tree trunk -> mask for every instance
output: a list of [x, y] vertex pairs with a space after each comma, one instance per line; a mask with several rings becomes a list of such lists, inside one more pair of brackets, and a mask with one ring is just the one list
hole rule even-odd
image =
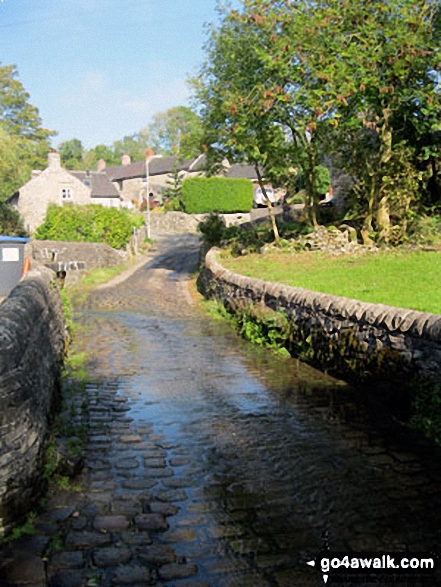
[[364, 245], [368, 245], [373, 244], [374, 241], [372, 240], [371, 235], [374, 229], [372, 224], [373, 218], [373, 211], [375, 199], [375, 179], [371, 173], [371, 183], [368, 196], [368, 210], [363, 222], [363, 225], [360, 231]]
[[[379, 241], [388, 242], [390, 230], [390, 219], [388, 201], [388, 195], [381, 195], [381, 183], [378, 188], [378, 200], [376, 216], [376, 227], [379, 234]], [[380, 166], [379, 173], [381, 177], [383, 167], [388, 164], [392, 156], [392, 133], [388, 125], [389, 117], [390, 114], [388, 109], [383, 110], [384, 121], [379, 133], [380, 139]]]
[[258, 181], [258, 182], [268, 206], [269, 210], [270, 219], [274, 236], [275, 243], [278, 244], [280, 237], [275, 217], [273, 205], [268, 196], [264, 185], [262, 175], [261, 177], [260, 171], [257, 164], [254, 165]]
[[308, 167], [306, 175], [306, 186], [308, 205], [308, 209], [306, 210], [307, 216], [312, 226], [316, 227], [318, 226], [317, 215], [318, 200], [316, 195], [315, 184], [315, 152], [312, 143], [312, 137], [311, 140], [308, 144], [307, 154], [308, 160]]

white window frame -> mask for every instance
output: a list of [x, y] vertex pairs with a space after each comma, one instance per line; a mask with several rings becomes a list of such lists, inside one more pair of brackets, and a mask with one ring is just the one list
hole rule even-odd
[[61, 188], [60, 189], [60, 197], [62, 202], [67, 202], [72, 201], [73, 197], [73, 188], [69, 187], [63, 187]]

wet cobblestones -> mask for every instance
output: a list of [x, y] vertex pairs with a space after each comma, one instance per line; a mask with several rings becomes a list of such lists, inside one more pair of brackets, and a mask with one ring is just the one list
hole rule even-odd
[[[414, 443], [409, 431], [389, 434], [366, 417], [354, 391], [300, 364], [249, 347], [189, 308], [175, 271], [187, 254], [178, 253], [157, 259], [150, 271], [141, 269], [126, 283], [104, 294], [106, 313], [98, 299], [81, 318], [87, 327], [77, 343], [89, 358], [88, 382], [84, 391], [76, 388], [70, 400], [80, 427], [87, 424], [85, 443], [85, 468], [69, 489], [53, 491], [48, 498], [45, 511], [33, 521], [38, 535], [9, 543], [0, 550], [0, 586], [99, 587], [161, 585], [169, 587], [314, 587], [324, 584], [319, 573], [304, 564], [319, 553], [326, 530], [333, 551], [428, 550], [440, 544], [441, 478], [439, 450]], [[408, 579], [393, 585], [419, 585]], [[175, 316], [178, 302], [185, 315]]]

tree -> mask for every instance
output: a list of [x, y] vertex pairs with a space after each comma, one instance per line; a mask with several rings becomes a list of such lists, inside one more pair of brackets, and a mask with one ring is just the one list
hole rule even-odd
[[148, 130], [144, 129], [138, 133], [129, 136], [125, 136], [122, 140], [116, 141], [113, 144], [114, 157], [120, 164], [123, 155], [127, 153], [130, 157], [132, 162], [144, 160], [147, 147], [150, 143], [149, 134]]
[[110, 166], [117, 165], [121, 164], [121, 158], [117, 158], [112, 148], [105, 145], [97, 145], [97, 146], [89, 150], [84, 154], [83, 159], [84, 168], [89, 169], [95, 169], [99, 160], [102, 159]]
[[30, 179], [31, 169], [44, 168], [50, 147], [50, 138], [55, 132], [44, 129], [37, 108], [29, 103], [29, 95], [17, 78], [18, 73], [15, 65], [5, 66], [0, 63], [0, 199], [5, 199], [13, 194], [17, 188]]
[[[242, 11], [226, 11], [218, 32], [213, 30], [207, 49], [208, 58], [201, 73], [201, 81], [195, 83], [197, 95], [203, 105], [203, 116], [209, 138], [209, 149], [219, 150], [213, 132], [218, 132], [220, 147], [235, 141], [251, 161], [256, 130], [263, 133], [274, 124], [289, 130], [291, 140], [270, 149], [260, 142], [259, 150], [263, 161], [279, 149], [293, 157], [291, 163], [299, 167], [306, 180], [307, 209], [311, 223], [317, 224], [319, 212], [315, 175], [322, 154], [331, 145], [338, 154], [351, 145], [357, 149], [356, 138], [371, 131], [377, 140], [365, 157], [357, 157], [359, 168], [354, 184], [363, 220], [362, 234], [366, 243], [374, 232], [382, 240], [388, 240], [391, 229], [391, 212], [398, 218], [405, 218], [415, 194], [414, 186], [418, 178], [413, 162], [414, 154], [408, 137], [399, 132], [398, 119], [406, 113], [408, 127], [421, 128], [433, 135], [440, 112], [440, 101], [434, 72], [439, 69], [439, 45], [434, 36], [433, 20], [436, 14], [437, 0], [377, 0], [352, 3], [347, 0], [327, 0], [315, 3], [305, 0], [244, 0]], [[208, 128], [211, 122], [217, 123], [213, 129]]]
[[28, 236], [18, 212], [12, 207], [7, 205], [3, 202], [0, 202], [0, 234], [4, 235], [13, 236]]
[[58, 145], [58, 147], [62, 164], [65, 168], [73, 170], [79, 170], [83, 169], [83, 158], [84, 150], [81, 141], [77, 139], [71, 139], [73, 140], [66, 141]]
[[30, 179], [30, 167], [28, 162], [29, 154], [27, 150], [28, 145], [28, 141], [16, 136], [14, 137], [8, 134], [0, 125], [0, 201], [4, 201], [14, 194], [16, 190]]
[[177, 161], [175, 161], [172, 173], [168, 175], [166, 182], [166, 187], [161, 194], [166, 205], [171, 206], [175, 209], [178, 208], [183, 211], [184, 207], [182, 200], [182, 188], [183, 178], [185, 174], [183, 172], [179, 171]]
[[199, 116], [190, 109], [183, 106], [179, 106], [158, 114], [154, 118], [152, 123], [147, 129], [150, 136], [150, 143], [154, 151], [158, 153], [165, 154], [174, 155], [182, 159], [193, 159], [200, 155], [201, 151], [201, 147], [202, 125]]
[[18, 72], [15, 65], [5, 66], [0, 63], [0, 119], [2, 127], [11, 135], [15, 136], [19, 136], [34, 142], [42, 142], [48, 144], [49, 138], [55, 134], [55, 132], [44, 129], [37, 108], [28, 102], [30, 97], [18, 79]]

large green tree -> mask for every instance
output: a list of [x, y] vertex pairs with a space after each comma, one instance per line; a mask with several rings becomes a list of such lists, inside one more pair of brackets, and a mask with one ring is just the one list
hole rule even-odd
[[83, 160], [84, 150], [81, 141], [78, 139], [72, 139], [62, 143], [57, 146], [59, 150], [62, 164], [65, 168], [73, 170], [79, 170], [83, 169]]
[[[398, 120], [405, 115], [408, 127], [418, 128], [419, 136], [433, 132], [440, 112], [435, 73], [439, 68], [439, 46], [434, 35], [433, 23], [437, 7], [437, 0], [375, 0], [356, 2], [345, 0], [327, 0], [315, 3], [308, 0], [244, 0], [241, 11], [226, 11], [219, 29], [213, 31], [207, 47], [207, 60], [196, 92], [202, 104], [210, 145], [216, 149], [234, 141], [251, 160], [256, 127], [264, 133], [275, 124], [289, 130], [288, 150], [293, 158], [292, 163], [301, 168], [306, 179], [310, 221], [316, 224], [318, 206], [315, 173], [320, 154], [331, 145], [338, 154], [352, 145], [351, 158], [359, 164], [350, 168], [357, 192], [357, 203], [363, 218], [362, 234], [366, 243], [374, 232], [386, 241], [391, 231], [391, 209], [400, 218], [405, 217], [417, 189], [418, 176], [415, 171], [411, 141], [399, 128]], [[267, 148], [260, 142], [261, 160], [275, 152], [272, 144]], [[351, 160], [348, 156], [341, 158], [342, 164]], [[366, 134], [371, 136], [372, 142], [364, 140]], [[213, 136], [213, 130], [218, 132], [217, 140]]]
[[189, 108], [182, 106], [177, 106], [154, 116], [152, 124], [147, 129], [150, 140], [150, 146], [158, 153], [178, 156], [183, 159], [193, 159], [200, 155], [201, 151], [202, 123], [198, 115]]
[[4, 65], [0, 64], [0, 199], [6, 199], [29, 178], [32, 168], [40, 169], [45, 166], [47, 155], [50, 149], [50, 139], [55, 133], [44, 128], [37, 108], [29, 102], [29, 95], [18, 78], [18, 72], [15, 65]]

